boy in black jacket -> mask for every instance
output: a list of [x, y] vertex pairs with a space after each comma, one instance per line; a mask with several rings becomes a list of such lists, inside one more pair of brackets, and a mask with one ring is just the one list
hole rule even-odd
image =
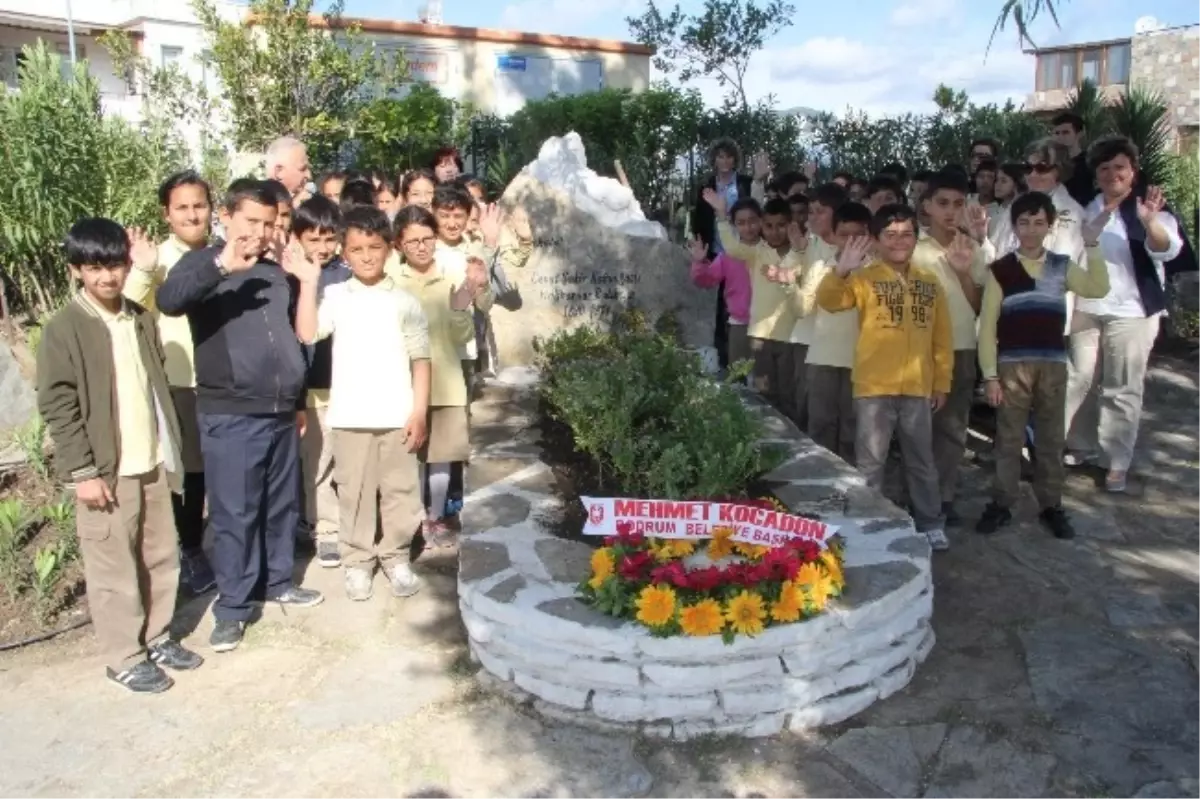
[[306, 361], [293, 327], [297, 281], [279, 266], [277, 251], [283, 245], [275, 229], [278, 208], [269, 187], [256, 180], [239, 180], [230, 185], [220, 216], [228, 241], [184, 255], [157, 292], [157, 306], [164, 315], [186, 315], [193, 334], [197, 380], [197, 405], [208, 494], [209, 522], [213, 531], [213, 565], [220, 594], [212, 607], [216, 622], [210, 642], [216, 652], [236, 649], [253, 610], [256, 590], [264, 583], [266, 599], [303, 608], [321, 603], [321, 593], [293, 585], [294, 541], [299, 523], [299, 435], [303, 435]]

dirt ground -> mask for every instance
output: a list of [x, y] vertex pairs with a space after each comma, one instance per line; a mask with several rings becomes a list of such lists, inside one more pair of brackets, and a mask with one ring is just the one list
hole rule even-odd
[[[158, 697], [134, 697], [107, 682], [88, 629], [0, 658], [0, 795], [622, 796], [940, 796], [1085, 795], [1197, 796], [1197, 627], [1198, 545], [1197, 380], [1194, 362], [1156, 365], [1150, 378], [1135, 478], [1126, 497], [1098, 491], [1095, 474], [1072, 473], [1066, 498], [1080, 535], [1074, 542], [1056, 541], [1037, 525], [1027, 485], [1019, 523], [990, 538], [952, 529], [953, 550], [935, 560], [937, 645], [908, 688], [835, 729], [759, 740], [703, 739], [678, 746], [585, 730], [540, 718], [476, 687], [457, 615], [453, 557], [421, 560], [427, 588], [409, 601], [393, 600], [380, 580], [372, 601], [354, 606], [342, 594], [340, 572], [307, 567], [304, 583], [327, 592], [321, 608], [286, 613], [271, 605], [237, 652], [218, 656], [207, 648], [209, 596], [182, 606], [179, 622], [189, 644], [209, 659], [201, 670], [178, 676], [176, 688]], [[972, 522], [989, 497], [987, 441], [976, 437], [978, 456], [965, 466], [961, 511]], [[486, 481], [486, 469], [477, 468], [471, 483]]]

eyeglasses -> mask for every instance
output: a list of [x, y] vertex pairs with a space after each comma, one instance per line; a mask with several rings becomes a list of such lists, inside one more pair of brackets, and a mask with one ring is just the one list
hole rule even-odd
[[410, 248], [429, 249], [434, 247], [437, 241], [436, 237], [425, 237], [425, 238], [405, 240], [401, 242], [401, 246], [405, 248]]
[[1052, 164], [1040, 163], [1026, 163], [1027, 170], [1039, 174], [1047, 174], [1056, 170], [1057, 166]]

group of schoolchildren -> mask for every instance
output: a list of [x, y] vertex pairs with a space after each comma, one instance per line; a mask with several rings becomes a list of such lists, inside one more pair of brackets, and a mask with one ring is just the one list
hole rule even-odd
[[[180, 583], [195, 594], [217, 587], [210, 647], [218, 653], [235, 649], [261, 601], [306, 608], [323, 602], [322, 594], [292, 582], [296, 546], [314, 545], [320, 566], [344, 566], [345, 591], [355, 602], [370, 599], [377, 566], [396, 597], [411, 597], [422, 585], [408, 562], [417, 531], [428, 549], [454, 547], [450, 477], [470, 459], [469, 411], [478, 340], [485, 341], [497, 268], [523, 265], [532, 249], [527, 220], [513, 217], [504, 226], [495, 207], [482, 203], [482, 185], [461, 176], [457, 152], [440, 152], [433, 170], [417, 170], [398, 181], [332, 174], [294, 194], [276, 180], [236, 179], [218, 208], [219, 237], [212, 233], [213, 205], [209, 186], [192, 171], [166, 179], [159, 197], [171, 235], [157, 246], [141, 232], [98, 217], [73, 224], [63, 243], [71, 274], [81, 285], [78, 294], [46, 324], [38, 356], [38, 404], [54, 441], [59, 475], [76, 489], [77, 519], [92, 619], [106, 657], [108, 678], [135, 692], [158, 693], [174, 683], [164, 670], [197, 669], [204, 660], [171, 638], [169, 628]], [[302, 143], [287, 139], [288, 156], [308, 171]], [[211, 561], [202, 547], [206, 519], [211, 532]]]
[[[1075, 536], [1061, 503], [1068, 408], [1069, 321], [1073, 304], [1107, 296], [1112, 272], [1124, 275], [1123, 253], [1134, 250], [1140, 277], [1143, 259], [1161, 294], [1162, 263], [1177, 256], [1179, 234], [1156, 189], [1133, 196], [1134, 180], [1112, 177], [1084, 220], [1069, 220], [1082, 242], [1079, 253], [1048, 250], [1064, 220], [1049, 193], [1023, 190], [1025, 174], [1050, 172], [1042, 162], [996, 167], [994, 142], [989, 155], [972, 145], [973, 175], [959, 165], [915, 174], [906, 192], [906, 169], [898, 163], [866, 182], [840, 172], [831, 182], [809, 188], [809, 176], [793, 172], [765, 182], [768, 167], [756, 156], [752, 176], [737, 175], [738, 148], [729, 140], [718, 142], [710, 153], [714, 176], [702, 190], [692, 221], [692, 281], [700, 287], [720, 286], [719, 319], [725, 329], [723, 363], [750, 360], [752, 386], [819, 444], [857, 466], [872, 487], [880, 488], [893, 436], [898, 440], [905, 486], [915, 525], [936, 551], [949, 548], [945, 527], [959, 523], [954, 504], [972, 404], [982, 377], [984, 397], [996, 410], [994, 495], [975, 528], [987, 534], [1012, 521], [1024, 448], [1032, 428], [1037, 440], [1034, 487], [1042, 523], [1060, 540]], [[1096, 156], [1107, 170], [1128, 160], [1136, 173], [1136, 148], [1123, 140], [1098, 143]], [[1002, 213], [1010, 234], [1000, 250], [988, 235]]]

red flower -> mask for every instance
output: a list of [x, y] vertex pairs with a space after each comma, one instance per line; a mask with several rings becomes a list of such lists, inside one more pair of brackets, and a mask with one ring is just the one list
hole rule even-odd
[[749, 586], [768, 581], [772, 578], [772, 574], [774, 570], [770, 565], [762, 563], [758, 563], [749, 566], [745, 571], [745, 585]]
[[687, 586], [692, 590], [700, 592], [707, 592], [721, 585], [725, 579], [725, 574], [723, 570], [715, 566], [695, 570], [687, 574]]
[[652, 555], [647, 552], [638, 552], [623, 558], [618, 566], [618, 572], [622, 578], [633, 581], [640, 581], [646, 579], [646, 574], [653, 561]]
[[665, 565], [656, 568], [651, 571], [651, 581], [654, 585], [666, 582], [671, 584], [676, 587], [685, 588], [689, 586], [688, 575], [683, 565], [680, 561], [673, 561]]
[[618, 538], [615, 536], [606, 536], [603, 540], [603, 546], [608, 547], [612, 547], [618, 542]]
[[616, 525], [618, 536], [624, 537], [633, 532], [634, 524], [629, 521], [619, 521]]
[[802, 563], [814, 562], [819, 558], [820, 552], [820, 547], [814, 542], [808, 539], [802, 538], [794, 538], [786, 544], [787, 548], [797, 553]]

